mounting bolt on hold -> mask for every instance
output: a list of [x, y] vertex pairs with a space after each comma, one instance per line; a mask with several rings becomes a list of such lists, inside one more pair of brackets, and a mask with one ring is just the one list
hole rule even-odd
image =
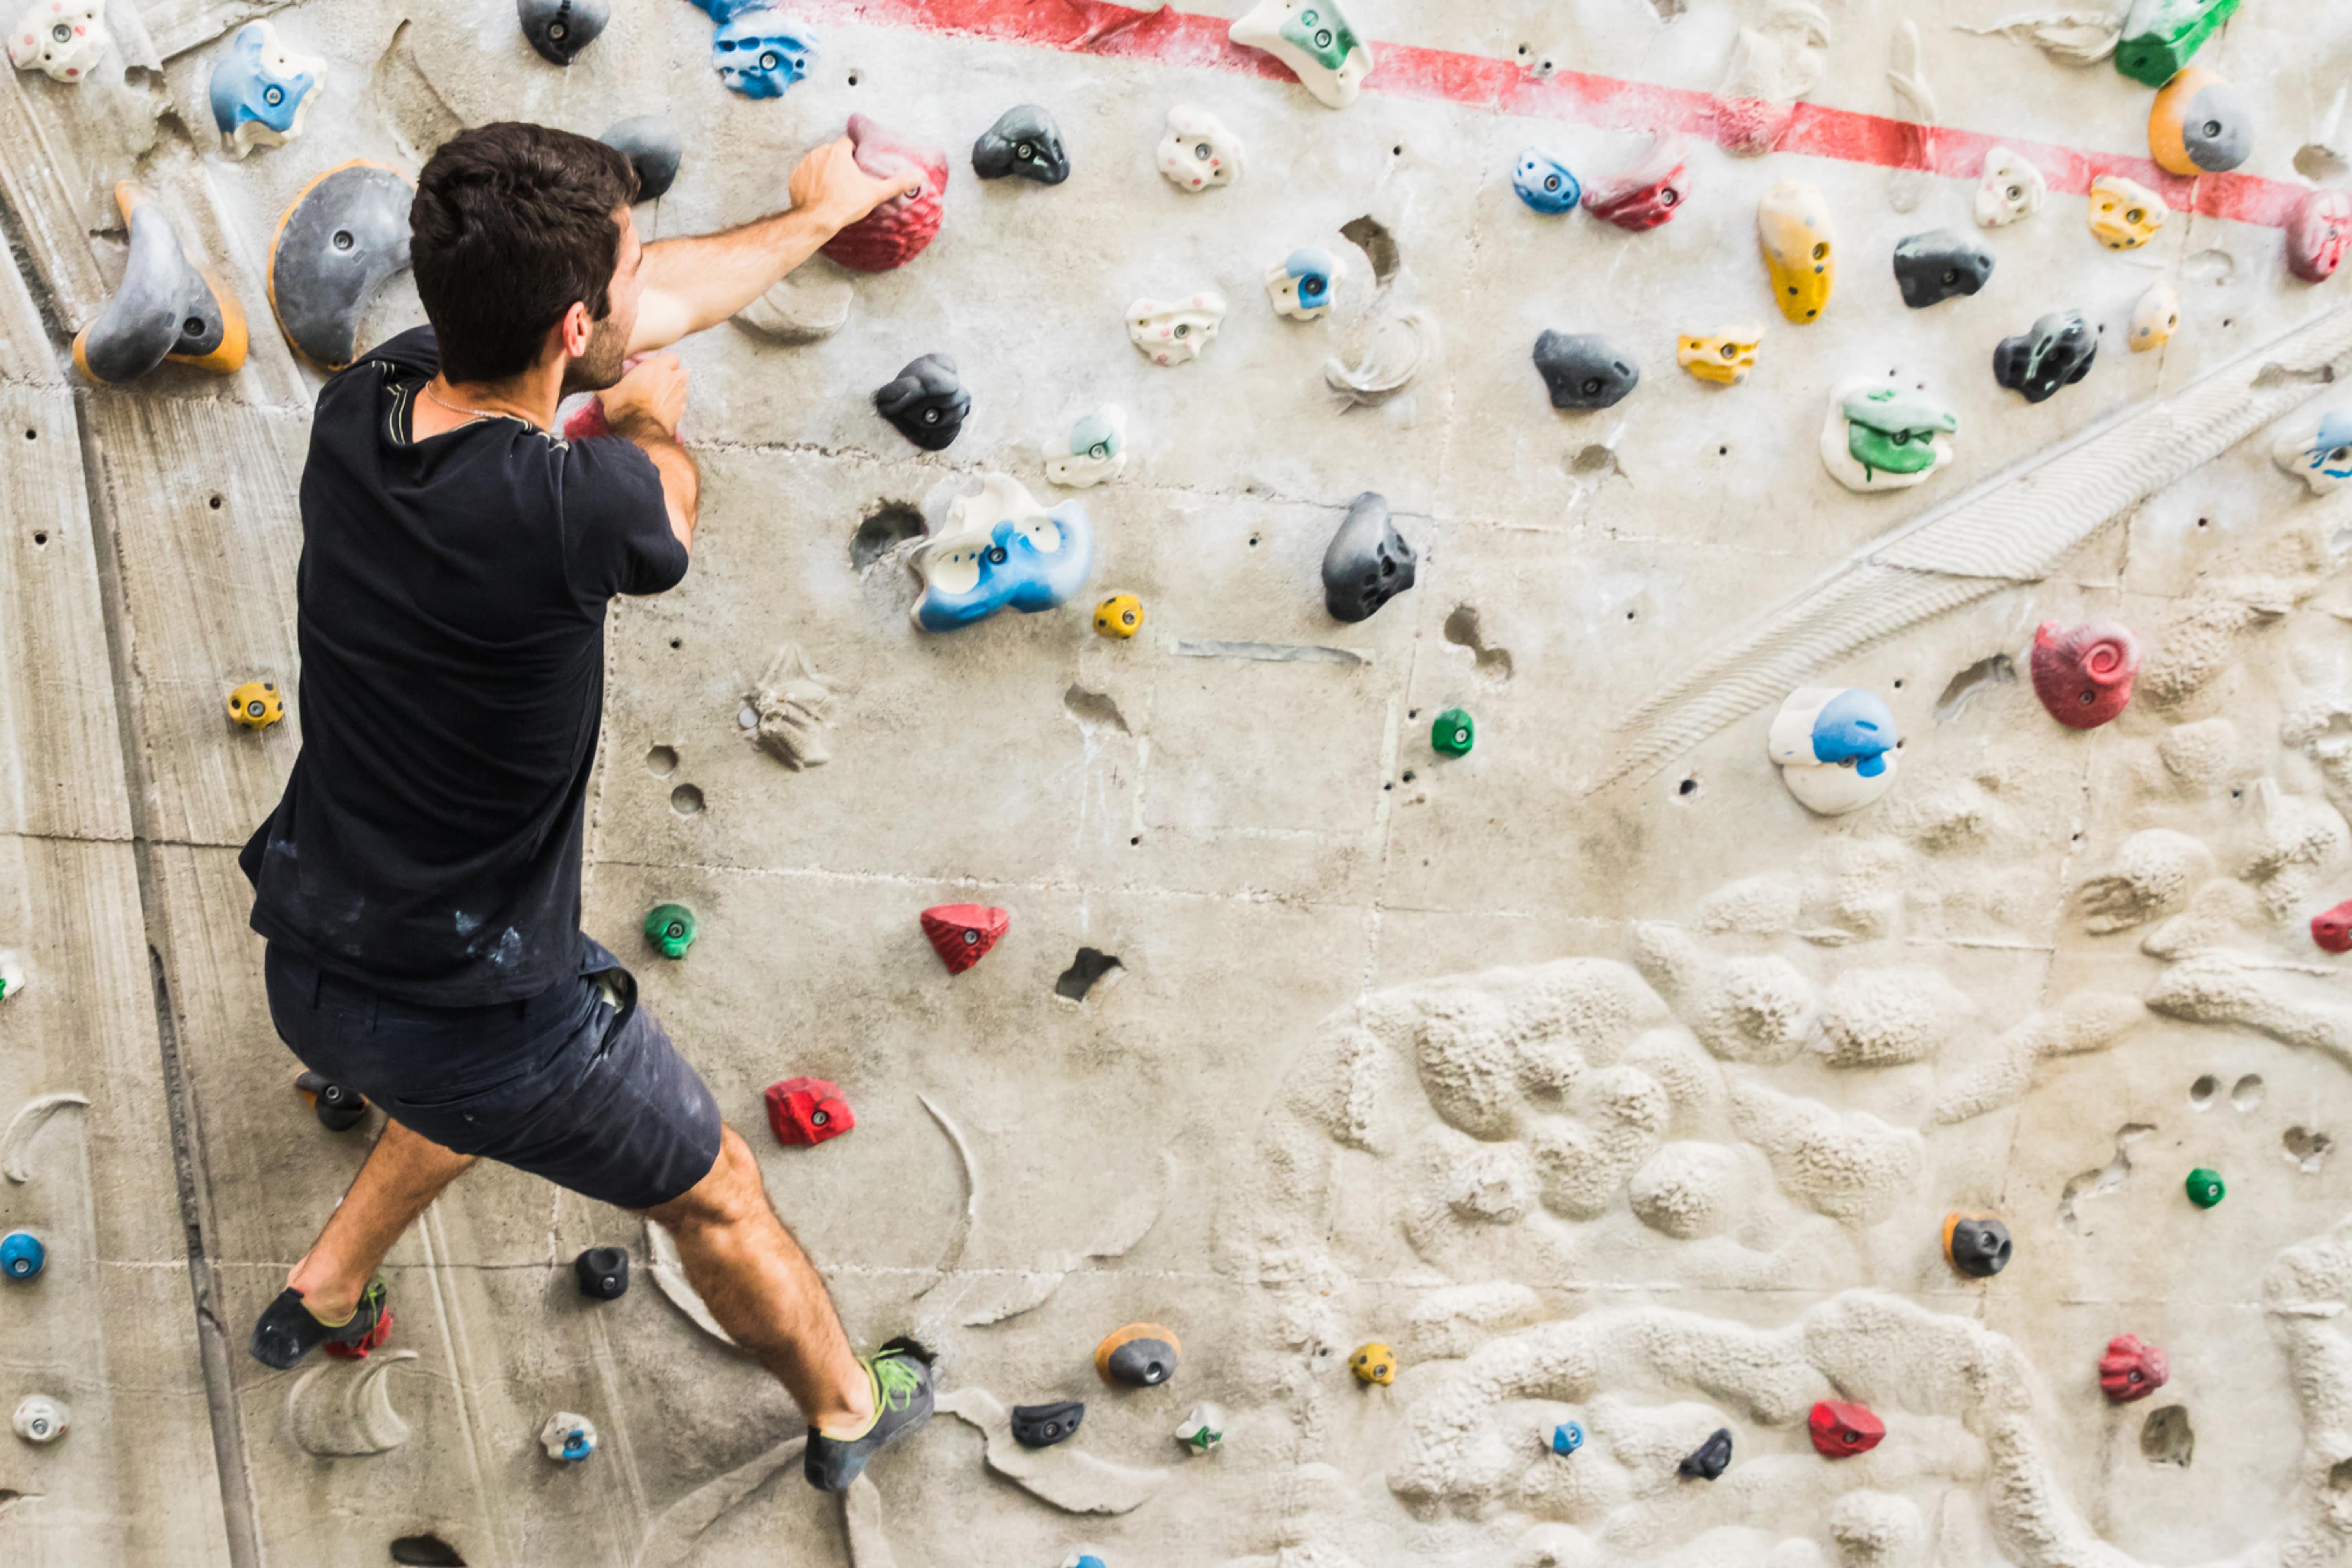
[[847, 1132], [856, 1127], [856, 1118], [834, 1082], [803, 1076], [769, 1086], [764, 1094], [770, 1125], [780, 1143], [810, 1147]]
[[29, 1231], [16, 1230], [0, 1238], [0, 1276], [13, 1282], [24, 1282], [37, 1277], [45, 1266], [46, 1249], [37, 1237]]
[[644, 918], [643, 930], [646, 941], [667, 958], [675, 961], [684, 957], [697, 937], [697, 922], [693, 912], [682, 904], [669, 902], [654, 906]]
[[228, 715], [235, 723], [247, 730], [259, 731], [279, 722], [284, 715], [283, 700], [273, 682], [250, 681], [235, 688], [227, 699]]
[[2196, 1167], [2188, 1174], [2185, 1185], [2188, 1198], [2200, 1209], [2210, 1209], [2220, 1204], [2226, 1195], [2226, 1186], [2220, 1173], [2210, 1168]]
[[629, 1257], [625, 1247], [603, 1247], [585, 1249], [575, 1258], [574, 1270], [580, 1294], [584, 1298], [596, 1300], [620, 1300], [628, 1290]]
[[1002, 909], [971, 904], [935, 906], [921, 912], [922, 930], [951, 975], [968, 971], [990, 952], [1009, 928], [1009, 912]]
[[1134, 1388], [1152, 1387], [1171, 1380], [1181, 1363], [1181, 1343], [1173, 1331], [1157, 1323], [1133, 1322], [1114, 1331], [1099, 1343], [1094, 1356], [1097, 1373], [1107, 1382]]
[[1465, 709], [1450, 708], [1437, 715], [1432, 729], [1431, 742], [1433, 749], [1443, 754], [1456, 757], [1469, 754], [1475, 743], [1475, 724], [1471, 715]]
[[1359, 1347], [1351, 1355], [1349, 1362], [1349, 1370], [1359, 1382], [1368, 1385], [1388, 1386], [1394, 1383], [1398, 1360], [1389, 1345], [1377, 1342], [1370, 1342]]
[[1101, 636], [1121, 639], [1132, 638], [1139, 629], [1145, 617], [1143, 606], [1137, 595], [1122, 594], [1105, 598], [1096, 608], [1093, 628]]
[[369, 1102], [357, 1090], [329, 1079], [315, 1072], [305, 1070], [294, 1081], [295, 1090], [311, 1105], [320, 1125], [330, 1131], [342, 1132], [357, 1125], [365, 1116]]

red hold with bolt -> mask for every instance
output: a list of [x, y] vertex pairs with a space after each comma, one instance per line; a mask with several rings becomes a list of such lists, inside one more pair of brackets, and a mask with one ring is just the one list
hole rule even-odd
[[2087, 730], [2104, 725], [2120, 714], [2130, 701], [2141, 655], [2135, 637], [2127, 628], [2110, 621], [2091, 621], [2069, 628], [2052, 621], [2038, 627], [2030, 658], [2032, 679], [2038, 697], [2054, 719], [2072, 729]]
[[2352, 900], [2347, 900], [2313, 918], [2309, 924], [2314, 942], [2326, 951], [2338, 953], [2352, 952]]
[[793, 1078], [770, 1086], [764, 1092], [770, 1127], [780, 1142], [789, 1145], [813, 1146], [853, 1130], [856, 1124], [855, 1115], [834, 1082], [810, 1078]]
[[890, 197], [866, 217], [845, 227], [821, 248], [825, 256], [841, 266], [858, 271], [876, 272], [901, 267], [927, 247], [940, 228], [943, 193], [950, 174], [945, 152], [910, 142], [889, 132], [862, 112], [850, 115], [846, 132], [856, 164], [869, 176], [885, 180], [919, 174], [923, 182], [917, 193]]
[[2112, 1339], [2099, 1363], [2099, 1381], [2110, 1402], [2121, 1405], [2144, 1398], [2165, 1384], [2168, 1377], [2168, 1363], [2165, 1352], [2128, 1333]]
[[928, 908], [921, 915], [922, 929], [950, 973], [957, 975], [970, 969], [989, 952], [1009, 928], [1009, 912], [1003, 909], [970, 904]]
[[1812, 1406], [1807, 1424], [1815, 1450], [1827, 1458], [1838, 1459], [1867, 1452], [1883, 1441], [1885, 1430], [1883, 1421], [1865, 1406], [1857, 1404], [1836, 1402], [1818, 1402]]

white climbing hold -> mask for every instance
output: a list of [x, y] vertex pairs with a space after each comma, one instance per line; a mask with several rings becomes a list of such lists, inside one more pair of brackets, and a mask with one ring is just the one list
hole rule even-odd
[[2004, 226], [2029, 217], [2040, 210], [2047, 196], [2047, 182], [2039, 170], [2021, 154], [2004, 147], [1996, 147], [1987, 153], [1979, 184], [1973, 200], [1974, 216], [1981, 227], [1991, 228]]
[[1042, 454], [1048, 479], [1054, 484], [1068, 488], [1089, 488], [1119, 476], [1126, 468], [1129, 455], [1127, 414], [1120, 405], [1107, 404], [1078, 418], [1066, 432], [1044, 442]]
[[26, 981], [20, 956], [11, 951], [0, 950], [0, 1003], [16, 996], [24, 988]]
[[831, 336], [846, 323], [856, 294], [850, 280], [837, 276], [803, 276], [803, 272], [815, 274], [817, 265], [813, 261], [782, 279], [734, 315], [734, 320], [750, 330], [788, 343], [806, 343]]
[[1193, 106], [1179, 105], [1169, 112], [1166, 132], [1157, 147], [1156, 163], [1164, 178], [1180, 189], [1195, 195], [1213, 187], [1237, 184], [1244, 171], [1244, 150], [1240, 140], [1210, 112]]
[[37, 1394], [26, 1396], [15, 1409], [11, 1426], [17, 1436], [28, 1442], [46, 1445], [64, 1436], [69, 1426], [70, 1412], [63, 1403], [49, 1396]]
[[550, 1458], [572, 1463], [583, 1462], [595, 1452], [598, 1438], [595, 1427], [586, 1417], [571, 1412], [558, 1411], [549, 1416], [541, 1429], [538, 1439]]
[[1226, 300], [1213, 289], [1171, 303], [1139, 298], [1126, 313], [1129, 335], [1136, 347], [1157, 364], [1166, 367], [1197, 361], [1207, 343], [1214, 340], [1227, 310]]

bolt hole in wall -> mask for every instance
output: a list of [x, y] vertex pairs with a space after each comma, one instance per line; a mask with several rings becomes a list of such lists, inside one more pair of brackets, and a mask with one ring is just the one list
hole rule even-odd
[[2192, 1460], [2195, 1436], [2186, 1406], [2168, 1405], [2151, 1412], [2143, 1425], [2140, 1439], [2141, 1453], [2151, 1463], [2188, 1468]]
[[218, 495], [213, 495], [208, 500], [208, 509], [215, 510], [221, 510], [224, 504], [224, 498]]
[[1699, 793], [1700, 785], [1696, 777], [1685, 777], [1676, 787], [1676, 793], [1679, 798], [1688, 799], [1695, 796]]
[[1055, 991], [1058, 996], [1076, 1002], [1084, 1002], [1096, 986], [1123, 972], [1123, 966], [1118, 958], [1090, 947], [1080, 947], [1072, 964], [1055, 981]]
[[37, 531], [32, 537], [37, 547], [45, 547], [49, 539], [47, 531]]
[[413, 1568], [466, 1568], [466, 1559], [453, 1547], [436, 1536], [426, 1534], [395, 1539], [389, 1546], [393, 1563]]
[[854, 567], [861, 572], [905, 542], [923, 537], [927, 531], [919, 510], [906, 502], [891, 501], [883, 503], [861, 521], [850, 542], [850, 555]]
[[672, 810], [680, 816], [690, 817], [701, 814], [706, 807], [702, 791], [690, 784], [681, 784], [674, 789], [671, 795]]

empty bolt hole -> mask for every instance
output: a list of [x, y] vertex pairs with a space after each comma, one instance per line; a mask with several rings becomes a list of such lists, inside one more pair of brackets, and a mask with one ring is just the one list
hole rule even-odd
[[689, 817], [702, 813], [706, 807], [702, 791], [690, 784], [682, 784], [673, 790], [671, 796], [672, 808], [677, 815]]
[[27, 428], [25, 433], [25, 437], [27, 441], [37, 439], [37, 430], [31, 428]]
[[649, 749], [645, 759], [648, 772], [656, 778], [669, 776], [677, 768], [680, 759], [677, 750], [665, 744], [656, 744]]
[[1060, 974], [1054, 988], [1058, 996], [1083, 1003], [1097, 984], [1123, 971], [1123, 966], [1118, 958], [1089, 947], [1081, 947], [1076, 953], [1072, 965]]
[[1247, 542], [1250, 547], [1256, 547], [1260, 542], [1260, 535], [1253, 533]]
[[43, 531], [34, 532], [33, 541], [37, 546], [46, 546], [48, 540], [48, 534]]
[[1699, 790], [1698, 781], [1694, 777], [1685, 777], [1677, 786], [1677, 795], [1686, 798], [1695, 795]]
[[673, 649], [677, 649], [681, 647], [682, 644], [682, 639], [675, 637], [669, 639], [668, 646]]
[[1139, 846], [1142, 841], [1141, 835], [1132, 836], [1130, 841], [1131, 847]]
[[1412, 770], [1407, 770], [1402, 773], [1402, 782], [1409, 784], [1415, 781], [1416, 773]]
[[224, 499], [218, 495], [213, 495], [208, 500], [208, 509], [215, 510], [221, 510], [224, 504]]
[[859, 84], [859, 76], [855, 70], [847, 74], [846, 81], [847, 85], [854, 88]]

